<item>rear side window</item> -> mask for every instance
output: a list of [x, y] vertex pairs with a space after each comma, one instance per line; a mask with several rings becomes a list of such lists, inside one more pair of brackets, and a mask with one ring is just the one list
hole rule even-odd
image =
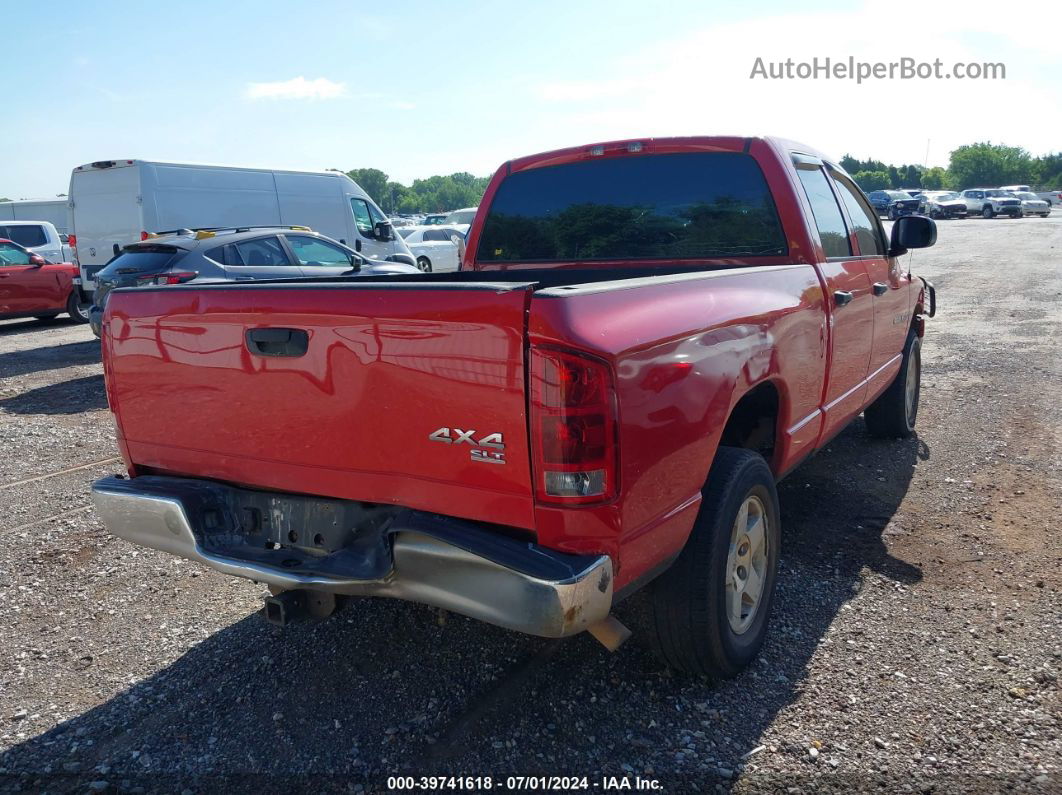
[[813, 216], [818, 230], [825, 257], [844, 257], [851, 256], [852, 252], [847, 230], [840, 208], [821, 167], [798, 167], [797, 173], [812, 207]]
[[39, 225], [16, 225], [3, 228], [2, 236], [25, 247], [33, 247], [47, 245], [47, 237], [43, 227]]
[[238, 257], [239, 262], [228, 262], [232, 265], [255, 266], [288, 266], [290, 263], [277, 237], [267, 237], [233, 244], [232, 249]]
[[484, 221], [477, 258], [481, 262], [535, 261], [550, 262], [624, 259], [693, 259], [784, 255], [788, 249], [770, 191], [757, 162], [750, 156], [738, 153], [688, 153], [608, 157], [514, 173], [501, 183]]
[[424, 231], [423, 238], [424, 241], [437, 241], [449, 242], [451, 231], [442, 229], [430, 229]]
[[180, 249], [168, 246], [153, 246], [143, 248], [127, 249], [122, 252], [98, 272], [100, 276], [112, 276], [116, 274], [137, 273], [160, 273], [171, 265]]

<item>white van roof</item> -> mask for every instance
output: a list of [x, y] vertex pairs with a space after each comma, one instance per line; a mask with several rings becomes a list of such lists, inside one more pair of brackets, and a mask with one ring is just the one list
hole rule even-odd
[[201, 168], [230, 169], [234, 170], [276, 173], [309, 174], [349, 179], [351, 178], [341, 171], [317, 170], [305, 170], [285, 168], [270, 168], [266, 167], [225, 164], [138, 159], [117, 159], [115, 160], [101, 160], [75, 167], [74, 172], [80, 171], [101, 170], [120, 167], [126, 167], [138, 164]]

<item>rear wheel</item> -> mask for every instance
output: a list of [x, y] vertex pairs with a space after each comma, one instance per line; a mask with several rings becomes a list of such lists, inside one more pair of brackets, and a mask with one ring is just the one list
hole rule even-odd
[[431, 272], [432, 268], [430, 260], [426, 257], [418, 257], [416, 263], [418, 269], [424, 272]]
[[66, 310], [72, 320], [77, 323], [87, 323], [89, 320], [89, 310], [91, 302], [83, 300], [79, 290], [75, 289], [71, 293], [67, 301]]
[[871, 435], [881, 438], [906, 438], [913, 434], [917, 417], [920, 396], [921, 352], [921, 339], [912, 331], [908, 337], [900, 370], [892, 383], [864, 412], [867, 428]]
[[712, 464], [701, 508], [687, 544], [672, 567], [649, 585], [649, 637], [658, 655], [670, 666], [689, 673], [724, 678], [734, 677], [751, 662], [762, 646], [766, 634], [777, 569], [780, 535], [779, 510], [773, 474], [761, 455], [745, 449], [720, 447]]
[[982, 210], [982, 216], [987, 219], [993, 218], [994, 214], [993, 208], [989, 205], [985, 205]]

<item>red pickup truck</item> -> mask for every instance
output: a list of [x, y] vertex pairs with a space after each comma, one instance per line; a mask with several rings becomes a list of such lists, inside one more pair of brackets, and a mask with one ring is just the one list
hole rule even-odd
[[842, 169], [808, 147], [778, 139], [710, 137], [621, 141], [550, 152], [507, 162], [494, 175], [471, 229], [461, 272], [114, 290], [102, 324], [107, 393], [128, 475], [97, 481], [94, 502], [106, 526], [120, 537], [270, 585], [265, 614], [276, 623], [333, 610], [336, 596], [380, 595], [435, 605], [519, 631], [556, 637], [616, 627], [609, 611], [620, 599], [647, 585], [653, 619], [647, 632], [667, 662], [686, 671], [732, 676], [748, 663], [763, 643], [780, 549], [776, 482], [863, 412], [873, 435], [902, 437], [912, 433], [918, 406], [922, 325], [936, 304], [932, 286], [903, 269], [901, 254], [935, 242], [935, 223], [918, 215], [898, 219], [888, 236], [866, 198]]

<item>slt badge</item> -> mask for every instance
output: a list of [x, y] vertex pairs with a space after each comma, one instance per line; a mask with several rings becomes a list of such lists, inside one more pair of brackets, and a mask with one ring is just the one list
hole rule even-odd
[[[477, 435], [477, 430], [464, 430], [457, 428], [441, 427], [429, 435], [429, 440], [455, 445], [468, 444], [475, 448], [470, 451], [470, 459], [477, 462], [497, 464], [505, 464], [505, 455], [503, 451], [505, 447], [501, 433], [490, 433], [478, 439], [473, 438]], [[474, 449], [476, 448], [491, 448], [489, 449]]]

